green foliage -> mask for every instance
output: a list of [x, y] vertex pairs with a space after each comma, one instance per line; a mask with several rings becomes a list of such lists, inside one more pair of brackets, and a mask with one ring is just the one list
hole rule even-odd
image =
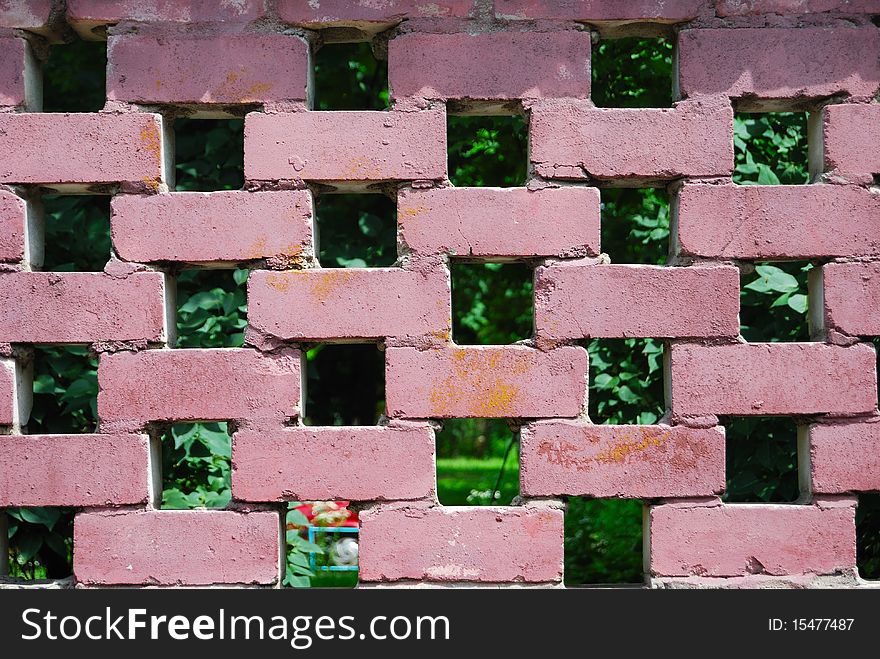
[[175, 424], [162, 437], [162, 509], [224, 508], [231, 499], [230, 480], [231, 442], [226, 422]]
[[669, 200], [664, 190], [649, 188], [620, 188], [601, 190], [601, 242], [603, 252], [607, 253], [613, 263], [642, 264], [664, 264], [667, 260], [669, 249]]
[[528, 164], [528, 127], [524, 118], [517, 116], [449, 116], [447, 130], [449, 178], [453, 185], [474, 187], [491, 186], [508, 187], [521, 185], [526, 181]]
[[672, 93], [673, 71], [672, 63], [673, 45], [669, 39], [646, 39], [636, 37], [610, 40], [601, 40], [594, 48], [592, 60], [592, 83], [591, 98], [598, 107], [626, 107], [630, 108], [653, 107], [668, 107], [672, 105]]
[[720, 420], [726, 431], [726, 467], [727, 481], [723, 500], [733, 502], [793, 502], [799, 497], [797, 436], [797, 428], [791, 419], [775, 417], [732, 417]]
[[862, 578], [874, 580], [880, 579], [880, 528], [880, 493], [860, 493], [858, 499], [858, 506], [856, 512], [857, 542], [857, 562], [859, 574]]
[[9, 546], [8, 569], [9, 576], [29, 580], [51, 578], [64, 578], [72, 573], [72, 549], [73, 511], [59, 508], [6, 508], [7, 517]]
[[809, 341], [808, 311], [808, 274], [813, 266], [809, 263], [785, 263], [767, 264], [757, 264], [753, 273], [743, 275], [742, 280], [740, 307], [741, 335], [750, 342]]
[[28, 425], [29, 434], [94, 433], [97, 423], [97, 360], [84, 345], [64, 347], [34, 347], [34, 364], [33, 405]]
[[177, 278], [177, 347], [183, 348], [240, 347], [244, 342], [244, 329], [247, 323], [247, 304], [245, 287], [249, 270], [239, 269], [231, 272], [226, 270], [184, 270]]
[[315, 210], [318, 230], [319, 260], [322, 267], [376, 267], [393, 265], [397, 259], [397, 226], [395, 202], [382, 194], [333, 194], [318, 196]]
[[664, 413], [665, 405], [662, 369], [663, 343], [654, 339], [594, 339], [587, 344], [591, 374], [589, 397], [589, 416], [595, 423], [624, 424], [652, 424], [657, 422]]
[[65, 272], [75, 271], [99, 272], [103, 270], [111, 255], [110, 210], [110, 198], [105, 196], [70, 196], [46, 195], [41, 198], [44, 212], [45, 248], [43, 270]]
[[642, 538], [642, 502], [637, 500], [609, 499], [591, 499], [572, 497], [568, 499], [564, 522], [565, 572], [565, 584], [570, 587], [585, 584], [622, 584], [643, 583]]
[[735, 169], [733, 175], [734, 183], [767, 185], [786, 184], [803, 184], [809, 182], [806, 113], [781, 112], [779, 113], [755, 114], [736, 113], [734, 124]]
[[507, 344], [531, 337], [533, 333], [533, 268], [527, 264], [517, 263], [504, 264], [496, 263], [472, 264], [453, 261], [451, 265], [452, 277], [453, 339], [460, 345], [485, 344]]
[[383, 110], [389, 107], [389, 97], [387, 81], [387, 60], [376, 60], [369, 43], [344, 43], [340, 44], [324, 44], [314, 55], [314, 86], [315, 110]]
[[238, 119], [218, 120], [196, 119], [177, 119], [174, 123], [175, 145], [175, 172], [176, 176], [175, 189], [179, 191], [212, 191], [239, 189], [244, 185], [243, 165], [244, 151], [243, 120]]
[[43, 112], [95, 112], [101, 110], [105, 104], [106, 54], [106, 42], [76, 40], [71, 43], [51, 46], [49, 60], [44, 64], [43, 105]]
[[342, 345], [320, 344], [310, 348], [307, 352], [304, 424], [309, 425], [373, 425], [384, 412], [384, 356], [374, 344]]

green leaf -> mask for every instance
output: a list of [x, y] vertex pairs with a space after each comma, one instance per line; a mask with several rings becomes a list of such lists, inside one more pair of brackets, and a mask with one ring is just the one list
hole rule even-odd
[[27, 562], [33, 559], [42, 547], [44, 542], [42, 536], [29, 530], [25, 532], [17, 534], [15, 540], [15, 547], [17, 551], [19, 562]]
[[790, 293], [798, 290], [798, 283], [795, 277], [772, 265], [760, 265], [756, 267], [756, 272], [759, 276], [757, 279], [744, 286], [744, 289], [752, 290], [756, 292], [765, 293], [773, 292], [782, 293]]
[[808, 308], [808, 296], [801, 294], [792, 294], [788, 300], [788, 306], [795, 311], [802, 314], [807, 312]]
[[779, 185], [780, 181], [774, 172], [766, 165], [762, 164], [758, 164], [758, 176], [757, 183], [760, 185]]
[[51, 530], [57, 522], [61, 515], [60, 509], [52, 508], [21, 508], [19, 511], [22, 520], [34, 524], [42, 525]]
[[310, 523], [307, 517], [302, 512], [298, 510], [292, 509], [287, 512], [287, 523], [292, 524], [298, 526], [309, 526]]

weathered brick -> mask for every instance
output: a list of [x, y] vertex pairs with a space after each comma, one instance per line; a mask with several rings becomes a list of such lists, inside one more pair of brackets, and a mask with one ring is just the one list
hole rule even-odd
[[113, 198], [111, 221], [114, 247], [122, 259], [137, 262], [178, 261], [186, 262], [241, 261], [266, 258], [284, 261], [294, 261], [308, 255], [312, 244], [312, 200], [309, 191], [278, 191], [268, 192], [220, 191], [216, 192], [177, 192], [155, 195], [118, 195]]
[[596, 425], [573, 421], [540, 421], [523, 427], [520, 434], [521, 495], [534, 497], [573, 496], [641, 498], [709, 496], [722, 492], [725, 482], [725, 437], [723, 428], [696, 429], [683, 427], [632, 425]]
[[880, 423], [874, 422], [853, 422], [830, 425], [814, 424], [809, 426], [807, 439], [809, 443], [810, 459], [810, 482], [812, 493], [834, 494], [863, 491], [880, 491]]
[[387, 348], [386, 353], [386, 405], [389, 416], [417, 418], [497, 418], [576, 417], [582, 412], [585, 404], [587, 371], [587, 352], [581, 347], [561, 347], [545, 353], [527, 346], [454, 347], [422, 351], [412, 348]]
[[473, 15], [475, 0], [384, 0], [380, 2], [351, 2], [351, 0], [321, 0], [317, 3], [302, 2], [302, 0], [278, 0], [277, 12], [281, 20], [289, 23], [305, 25], [357, 25], [373, 23], [395, 23], [412, 18], [466, 18]]
[[102, 355], [99, 365], [98, 415], [102, 422], [130, 421], [132, 425], [161, 420], [188, 421], [240, 419], [281, 421], [298, 413], [300, 394], [300, 354], [293, 350], [281, 355], [266, 355], [250, 349], [168, 349]]
[[496, 17], [507, 19], [544, 19], [600, 21], [636, 21], [640, 20], [672, 23], [690, 20], [698, 16], [705, 3], [701, 0], [668, 0], [661, 2], [654, 0], [629, 0], [625, 3], [618, 0], [569, 0], [562, 2], [558, 0], [495, 0]]
[[2, 113], [0, 117], [0, 153], [10, 154], [0, 166], [0, 183], [45, 184], [58, 189], [87, 190], [90, 184], [120, 183], [134, 190], [156, 190], [164, 178], [162, 132], [162, 119], [160, 115], [145, 113], [109, 114], [92, 113], [70, 114], [46, 113]]
[[433, 431], [430, 426], [400, 425], [369, 427], [293, 427], [269, 431], [238, 431], [233, 438], [233, 460], [232, 488], [235, 499], [244, 501], [371, 500], [402, 500], [426, 498], [433, 493], [435, 480]]
[[600, 234], [600, 201], [598, 188], [573, 187], [547, 188], [533, 191], [525, 188], [459, 188], [403, 189], [398, 196], [398, 224], [402, 239], [413, 252], [420, 254], [449, 254], [459, 256], [503, 257], [512, 256], [585, 256], [598, 254]]
[[0, 243], [0, 262], [19, 262], [25, 257], [25, 247], [26, 205], [25, 200], [10, 192], [0, 189], [0, 235], [2, 239]]
[[642, 265], [583, 264], [576, 262], [564, 262], [537, 268], [535, 278], [535, 336], [552, 340], [583, 338], [659, 337], [666, 338], [708, 337], [736, 337], [739, 332], [739, 269], [731, 266], [711, 266], [673, 267]]
[[[389, 84], [392, 98], [417, 97], [431, 99], [503, 99], [557, 97], [588, 98], [590, 90], [590, 64], [591, 42], [589, 31], [556, 31], [539, 34], [528, 32], [509, 32], [437, 34], [407, 33], [389, 41]], [[478, 60], [481, 66], [472, 66]]]
[[[678, 49], [680, 93], [686, 97], [704, 94], [721, 94], [750, 101], [758, 99], [793, 101], [801, 99], [815, 99], [842, 94], [865, 99], [872, 97], [880, 87], [880, 34], [874, 27], [858, 28], [790, 28], [702, 29], [684, 30], [679, 34]], [[851, 52], [859, 52], [860, 56], [854, 59]]]
[[675, 225], [678, 253], [709, 258], [766, 259], [822, 258], [844, 256], [880, 256], [880, 195], [859, 187], [815, 184], [759, 186], [747, 185], [685, 185], [679, 192]]
[[799, 14], [832, 13], [846, 15], [875, 14], [880, 12], [880, 3], [876, 0], [716, 0], [716, 10], [719, 16], [725, 17], [740, 16], [749, 16], [763, 14]]
[[561, 580], [563, 555], [563, 513], [559, 509], [510, 507], [506, 508], [482, 507], [422, 508], [387, 506], [361, 512], [359, 575], [361, 581], [390, 581], [406, 579], [446, 582], [552, 582]]
[[730, 137], [733, 126], [733, 112], [730, 104], [707, 98], [699, 101], [680, 102], [672, 109], [605, 109], [574, 101], [544, 101], [535, 104], [532, 109], [530, 131], [531, 158], [537, 174], [550, 178], [584, 179], [589, 177], [610, 180], [617, 184], [634, 183], [685, 176], [729, 176], [733, 166], [733, 146]]
[[0, 28], [14, 28], [42, 33], [46, 30], [52, 9], [53, 0], [0, 0]]
[[0, 506], [51, 506], [80, 507], [147, 503], [149, 496], [149, 438], [144, 435], [122, 435], [79, 434], [75, 435], [12, 435], [3, 437], [0, 443]]
[[880, 335], [880, 263], [876, 262], [865, 263], [852, 262], [827, 264], [821, 267], [821, 296], [824, 306], [823, 323], [826, 328], [833, 329], [851, 335]]
[[865, 344], [843, 347], [818, 343], [742, 343], [711, 346], [680, 344], [671, 346], [671, 396], [673, 413], [685, 415], [719, 414], [724, 415], [781, 415], [826, 413], [843, 414], [871, 412], [877, 405], [877, 385], [876, 356], [872, 346]]
[[654, 506], [650, 510], [651, 574], [661, 576], [739, 576], [751, 574], [782, 575], [811, 574], [831, 574], [853, 570], [855, 566], [855, 536], [854, 507], [847, 505], [825, 507], [801, 505], [741, 504], [706, 506], [683, 504]]
[[309, 48], [300, 36], [264, 33], [243, 33], [206, 36], [169, 34], [135, 34], [112, 35], [108, 44], [107, 94], [109, 99], [137, 102], [219, 104], [248, 104], [281, 101], [306, 100], [309, 77]]
[[16, 311], [0, 316], [0, 342], [19, 343], [87, 343], [107, 341], [144, 341], [159, 342], [165, 340], [164, 275], [156, 272], [138, 272], [121, 279], [101, 273], [37, 272], [0, 272], [0, 307]]
[[149, 511], [90, 512], [77, 515], [74, 525], [74, 574], [79, 583], [94, 585], [150, 585], [275, 584], [279, 579], [280, 533], [280, 518], [276, 512], [259, 512], [243, 513], [225, 510]]
[[25, 107], [31, 110], [38, 110], [39, 98], [39, 75], [38, 64], [35, 59], [30, 46], [25, 39], [12, 36], [0, 36], [0, 50], [3, 54], [0, 64], [0, 106]]
[[295, 179], [344, 182], [442, 178], [446, 171], [446, 130], [445, 113], [441, 110], [418, 112], [346, 111], [318, 111], [274, 114], [252, 113], [246, 117], [244, 171], [247, 180]]
[[861, 182], [872, 183], [872, 175], [880, 173], [880, 105], [876, 104], [852, 105], [827, 105], [822, 111], [811, 116], [810, 153], [811, 171], [814, 175], [823, 172]]
[[16, 366], [14, 360], [6, 359], [0, 359], [0, 426], [10, 426], [18, 421], [18, 416], [16, 407], [18, 394]]
[[394, 268], [326, 268], [283, 272], [253, 271], [248, 282], [249, 327], [257, 332], [284, 339], [313, 340], [397, 337], [404, 339], [432, 336], [440, 340], [448, 337], [451, 330], [450, 284], [446, 272], [441, 268], [431, 272], [418, 272]]

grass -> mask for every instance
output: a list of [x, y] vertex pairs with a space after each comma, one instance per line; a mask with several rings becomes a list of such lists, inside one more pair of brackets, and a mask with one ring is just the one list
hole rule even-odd
[[[488, 505], [490, 502], [488, 493], [483, 496], [471, 496], [473, 492], [489, 492], [494, 488], [502, 463], [502, 457], [491, 457], [483, 459], [465, 457], [437, 458], [438, 497], [443, 505]], [[495, 505], [510, 505], [513, 498], [519, 494], [519, 468], [517, 456], [512, 451], [507, 462], [501, 482], [499, 498], [495, 501]]]

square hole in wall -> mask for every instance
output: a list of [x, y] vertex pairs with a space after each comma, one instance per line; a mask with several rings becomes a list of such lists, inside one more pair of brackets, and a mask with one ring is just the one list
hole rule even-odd
[[664, 343], [657, 339], [624, 339], [592, 339], [586, 345], [589, 356], [590, 375], [588, 401], [590, 419], [595, 423], [617, 424], [654, 424], [665, 414], [663, 363]]
[[345, 267], [377, 267], [393, 265], [397, 259], [397, 232], [396, 205], [393, 200], [383, 194], [326, 194], [317, 197], [315, 211], [317, 234], [316, 238], [319, 261], [322, 267], [328, 268]]
[[450, 181], [457, 187], [514, 187], [524, 185], [528, 175], [528, 125], [526, 119], [520, 116], [450, 116], [447, 120], [448, 169]]
[[734, 142], [735, 164], [733, 175], [733, 183], [762, 185], [801, 184], [809, 183], [808, 127], [808, 114], [803, 112], [778, 112], [774, 113], [736, 113], [734, 120]]
[[101, 272], [111, 257], [110, 197], [93, 195], [45, 195], [41, 198], [42, 206], [44, 246], [41, 269], [45, 271], [82, 272]]
[[388, 108], [389, 104], [387, 61], [376, 59], [370, 43], [325, 43], [313, 54], [314, 70], [313, 105], [316, 110], [383, 110]]
[[650, 107], [671, 107], [673, 90], [673, 42], [665, 38], [652, 38], [632, 37], [626, 38], [601, 40], [594, 45], [592, 56], [592, 83], [591, 99], [599, 107], [645, 108]]
[[162, 433], [160, 439], [162, 462], [162, 494], [161, 509], [224, 508], [230, 500], [231, 439], [226, 422], [176, 423]]
[[97, 112], [105, 106], [106, 87], [107, 45], [105, 41], [90, 41], [76, 40], [68, 44], [51, 45], [48, 58], [43, 67], [43, 112]]
[[856, 514], [857, 560], [858, 573], [863, 579], [874, 580], [880, 579], [880, 493], [859, 493]]
[[314, 587], [329, 588], [354, 588], [358, 581], [359, 520], [357, 511], [352, 509], [349, 501], [308, 501], [289, 503], [286, 518], [286, 568], [283, 586], [302, 588]]
[[808, 274], [814, 265], [804, 262], [785, 263], [759, 263], [752, 267], [744, 267], [741, 272], [740, 317], [740, 333], [748, 342], [810, 341], [809, 319]]
[[244, 150], [243, 119], [176, 119], [174, 123], [175, 187], [176, 191], [213, 191], [239, 189], [244, 185]]
[[511, 428], [509, 422], [503, 419], [447, 419], [442, 422], [442, 429], [436, 433], [437, 458], [436, 462], [438, 499], [442, 505], [511, 505], [513, 498], [519, 495], [519, 431]]
[[592, 499], [581, 497], [570, 497], [567, 501], [564, 523], [564, 582], [567, 587], [604, 584], [633, 585], [641, 586], [644, 582], [643, 544], [643, 503], [639, 500], [609, 499]]
[[97, 402], [98, 386], [97, 375], [98, 359], [90, 354], [87, 346], [34, 346], [33, 351], [33, 403], [27, 426], [28, 434], [74, 434], [95, 432], [97, 425]]
[[522, 263], [464, 263], [453, 260], [451, 264], [452, 293], [453, 339], [458, 345], [498, 345], [509, 344], [532, 337], [534, 321], [533, 269], [530, 265]]
[[356, 426], [377, 424], [385, 409], [385, 389], [384, 356], [376, 344], [318, 344], [306, 350], [306, 378], [304, 395], [305, 405], [303, 421], [306, 426]]
[[247, 324], [246, 284], [249, 271], [245, 269], [231, 270], [193, 270], [181, 271], [176, 279], [177, 318], [176, 325], [176, 348], [187, 348], [241, 347], [244, 342], [244, 330]]
[[762, 502], [794, 502], [800, 497], [798, 451], [798, 432], [794, 419], [783, 417], [723, 417], [720, 421], [726, 432], [726, 487], [722, 500], [733, 503]]
[[[66, 578], [72, 574], [72, 544], [74, 511], [58, 507], [21, 508], [5, 508], [6, 527], [8, 553], [3, 557], [5, 573], [12, 579], [23, 581], [35, 581]], [[0, 524], [1, 531], [4, 524]]]
[[615, 264], [647, 264], [660, 265], [666, 263], [669, 253], [670, 208], [668, 195], [664, 189], [646, 188], [615, 188], [601, 190], [601, 248]]

